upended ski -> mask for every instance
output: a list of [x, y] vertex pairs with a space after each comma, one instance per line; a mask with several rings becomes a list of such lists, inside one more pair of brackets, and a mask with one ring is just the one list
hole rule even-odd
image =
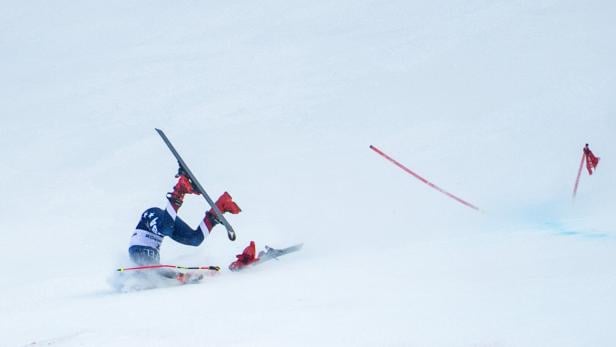
[[223, 224], [226, 229], [229, 239], [233, 242], [236, 238], [236, 234], [234, 230], [210, 197], [191, 171], [165, 134], [162, 130], [156, 128], [156, 130], [177, 160], [180, 167], [188, 176], [204, 198], [211, 207], [216, 215], [216, 218]]

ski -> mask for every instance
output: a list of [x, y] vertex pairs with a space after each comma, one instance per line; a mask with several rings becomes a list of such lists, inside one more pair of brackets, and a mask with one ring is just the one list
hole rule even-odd
[[269, 260], [276, 259], [280, 256], [299, 251], [303, 246], [303, 242], [292, 246], [280, 249], [273, 248], [266, 245], [264, 251], [260, 251], [258, 255], [258, 259], [256, 263], [264, 262]]
[[229, 267], [230, 270], [236, 272], [248, 267], [254, 266], [271, 260], [278, 260], [279, 257], [287, 254], [299, 251], [303, 247], [303, 243], [299, 243], [289, 247], [279, 249], [267, 246], [265, 246], [265, 250], [260, 251], [255, 259], [250, 261], [249, 263], [243, 263], [239, 260], [232, 263]]
[[234, 230], [210, 197], [191, 171], [163, 131], [157, 128], [154, 130], [156, 130], [177, 160], [180, 167], [188, 176], [204, 198], [211, 207], [215, 214], [217, 219], [225, 226], [229, 239], [233, 242], [236, 238], [236, 234]]

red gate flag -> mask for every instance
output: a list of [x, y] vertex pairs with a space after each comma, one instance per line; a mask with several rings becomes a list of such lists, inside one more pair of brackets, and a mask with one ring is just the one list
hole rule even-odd
[[586, 160], [586, 164], [589, 175], [593, 175], [593, 170], [596, 170], [596, 168], [599, 162], [600, 158], [595, 156], [591, 150], [590, 149], [588, 144], [586, 144], [583, 151], [584, 151], [584, 155]]
[[586, 167], [589, 175], [592, 175], [598, 164], [600, 159], [599, 157], [596, 157], [590, 149], [588, 144], [585, 144], [585, 146], [583, 149], [583, 153], [576, 179], [573, 192], [573, 199], [576, 196], [580, 179], [584, 164], [586, 161]]

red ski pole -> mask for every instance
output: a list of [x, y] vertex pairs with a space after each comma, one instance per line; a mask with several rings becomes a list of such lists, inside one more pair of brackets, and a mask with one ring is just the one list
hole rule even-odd
[[171, 268], [187, 270], [198, 270], [198, 269], [218, 271], [220, 270], [220, 266], [197, 266], [189, 267], [174, 265], [145, 265], [147, 266], [142, 266], [123, 268], [119, 268], [115, 271], [124, 272], [124, 271], [137, 270], [155, 269], [159, 268]]
[[371, 149], [400, 168], [409, 174], [421, 181], [425, 184], [438, 191], [466, 206], [479, 211], [479, 208], [468, 202], [446, 191], [427, 180], [409, 169], [374, 146], [370, 144], [370, 149]]

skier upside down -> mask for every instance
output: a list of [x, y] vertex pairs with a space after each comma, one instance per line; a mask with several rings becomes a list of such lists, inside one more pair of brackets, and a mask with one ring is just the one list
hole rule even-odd
[[[200, 193], [181, 169], [175, 177], [179, 178], [177, 184], [173, 187], [173, 191], [167, 194], [167, 204], [165, 209], [154, 207], [150, 208], [143, 212], [134, 232], [131, 237], [128, 252], [132, 261], [138, 265], [160, 265], [160, 246], [164, 238], [168, 236], [179, 243], [191, 246], [199, 246], [209, 234], [215, 225], [220, 224], [212, 208], [205, 213], [204, 218], [197, 228], [193, 229], [184, 222], [177, 214], [186, 194], [200, 195]], [[223, 213], [237, 214], [241, 212], [240, 208], [232, 199], [228, 192], [224, 192], [215, 203], [216, 207]], [[177, 272], [164, 271], [160, 273], [166, 277], [182, 277]]]

